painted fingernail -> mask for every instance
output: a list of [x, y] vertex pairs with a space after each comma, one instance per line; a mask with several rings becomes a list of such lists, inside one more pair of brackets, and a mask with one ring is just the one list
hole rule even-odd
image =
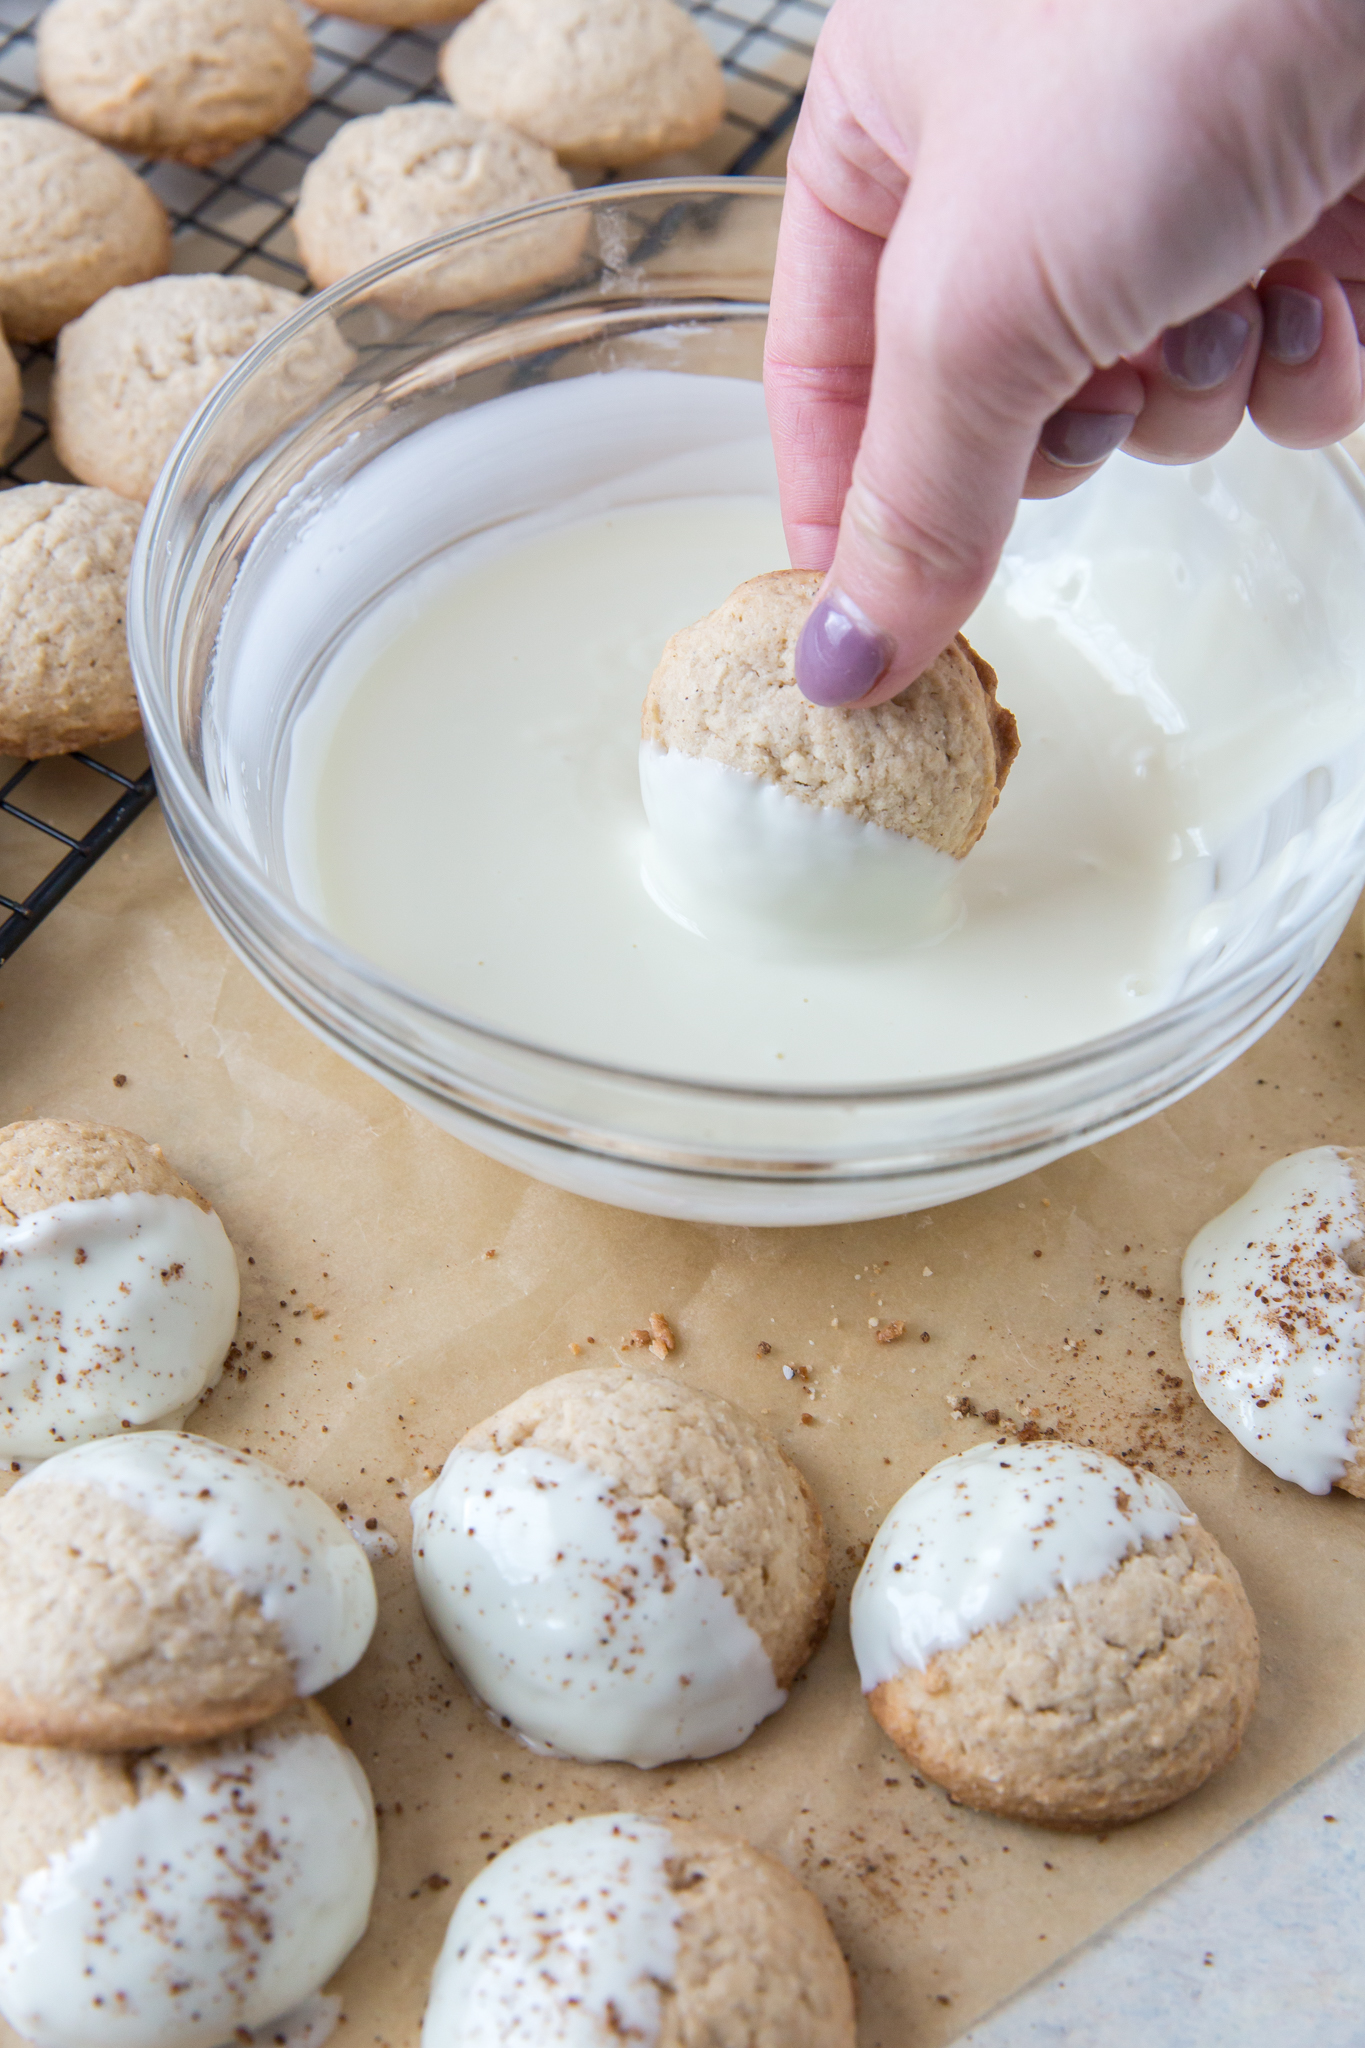
[[1184, 324], [1167, 330], [1162, 338], [1162, 356], [1167, 371], [1174, 382], [1194, 391], [1213, 389], [1228, 380], [1242, 358], [1251, 330], [1249, 318], [1225, 306], [1211, 309]]
[[833, 590], [815, 606], [799, 636], [795, 656], [795, 677], [804, 696], [814, 704], [830, 707], [852, 704], [867, 693], [889, 666], [895, 651], [895, 640], [879, 631], [852, 600]]
[[1137, 415], [1129, 413], [1084, 411], [1065, 407], [1045, 422], [1039, 437], [1039, 445], [1044, 455], [1056, 465], [1065, 468], [1087, 468], [1099, 463], [1123, 444], [1133, 430]]
[[1276, 362], [1285, 366], [1300, 366], [1312, 360], [1321, 345], [1324, 328], [1323, 304], [1315, 295], [1293, 287], [1277, 285], [1266, 287], [1261, 294], [1264, 319], [1262, 351]]

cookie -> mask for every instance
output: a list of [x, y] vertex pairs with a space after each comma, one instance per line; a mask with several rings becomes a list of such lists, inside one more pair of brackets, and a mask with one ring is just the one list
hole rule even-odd
[[168, 157], [203, 166], [283, 125], [307, 105], [312, 57], [310, 41], [290, 0], [132, 0], [51, 0], [39, 18], [37, 31], [38, 75], [44, 96], [63, 120], [104, 142], [135, 154]]
[[7, 1648], [0, 1680], [0, 1742], [115, 1750], [210, 1739], [251, 1726], [340, 1678], [359, 1661], [374, 1629], [377, 1602], [369, 1562], [339, 1519], [308, 1487], [288, 1481], [262, 1460], [183, 1433], [147, 1432], [108, 1438], [61, 1453], [20, 1480], [0, 1502], [0, 1636]]
[[228, 1742], [114, 1756], [0, 1745], [0, 2014], [29, 2041], [115, 2048], [210, 2048], [282, 2017], [325, 1983], [366, 1929], [377, 1869], [375, 1813], [363, 1771], [325, 1712], [308, 1702]]
[[0, 1456], [13, 1462], [50, 1457], [75, 1443], [182, 1416], [219, 1377], [235, 1330], [240, 1292], [236, 1259], [221, 1222], [207, 1201], [172, 1169], [158, 1148], [117, 1127], [34, 1119], [0, 1128]]
[[622, 1759], [644, 1767], [731, 1750], [783, 1704], [797, 1672], [823, 1639], [832, 1605], [826, 1540], [818, 1508], [798, 1468], [750, 1416], [726, 1401], [637, 1368], [572, 1372], [533, 1389], [466, 1434], [449, 1457], [439, 1480], [413, 1503], [415, 1573], [425, 1611], [445, 1651], [493, 1714], [533, 1744], [585, 1760]]
[[170, 265], [171, 241], [169, 217], [148, 186], [112, 153], [60, 123], [34, 115], [0, 114], [0, 322], [11, 341], [47, 341], [109, 289], [160, 275]]
[[[60, 334], [52, 392], [51, 430], [60, 460], [80, 479], [145, 503], [183, 427], [236, 361], [304, 303], [296, 294], [246, 276], [176, 275], [111, 292]], [[351, 356], [332, 323], [323, 323], [291, 344], [271, 365], [269, 387], [253, 394], [251, 429], [265, 443], [329, 391], [349, 367]]]
[[984, 1445], [938, 1464], [901, 1498], [877, 1535], [854, 1590], [851, 1623], [861, 1680], [874, 1716], [914, 1765], [967, 1805], [1056, 1828], [1091, 1831], [1138, 1819], [1185, 1796], [1236, 1755], [1258, 1691], [1259, 1657], [1256, 1623], [1236, 1569], [1170, 1486], [1101, 1454], [1061, 1443]]
[[139, 522], [137, 511], [112, 493], [75, 486], [38, 483], [0, 493], [0, 755], [40, 758], [119, 739], [139, 729], [139, 715], [127, 649], [125, 624], [127, 579]]
[[[294, 226], [302, 259], [313, 284], [325, 286], [416, 242], [572, 189], [572, 181], [549, 150], [497, 121], [483, 120], [458, 107], [425, 103], [398, 107], [345, 123], [304, 175]], [[543, 281], [569, 267], [582, 247], [587, 222], [573, 213], [517, 228], [475, 249], [437, 256], [384, 294], [407, 318], [473, 303]]]
[[1290, 1155], [1267, 1168], [1240, 1199], [1201, 1229], [1188, 1247], [1182, 1270], [1182, 1343], [1196, 1389], [1209, 1408], [1248, 1452], [1277, 1475], [1313, 1493], [1326, 1494], [1334, 1487], [1365, 1498], [1365, 1386], [1361, 1370], [1365, 1340], [1365, 1150], [1325, 1146]]
[[611, 1813], [548, 1826], [504, 1849], [469, 1886], [456, 1906], [434, 1971], [421, 2048], [457, 2048], [469, 2041], [628, 2041], [653, 2048], [854, 2048], [854, 1995], [846, 1965], [818, 1900], [779, 1863], [737, 1838], [674, 1821]]
[[22, 383], [18, 365], [2, 331], [0, 331], [0, 457], [8, 450], [20, 417], [22, 408]]
[[440, 59], [441, 78], [453, 100], [472, 114], [503, 121], [553, 150], [565, 164], [612, 169], [699, 144], [714, 132], [724, 114], [725, 92], [721, 67], [695, 20], [672, 0], [485, 0], [444, 45]]
[[831, 709], [808, 703], [795, 681], [795, 645], [823, 579], [813, 573], [787, 569], [744, 582], [717, 610], [671, 637], [651, 681], [642, 711], [642, 741], [651, 746], [710, 761], [759, 778], [807, 805], [835, 808], [854, 820], [888, 829], [960, 860], [985, 831], [1019, 746], [1015, 720], [996, 700], [996, 675], [961, 637], [896, 698], [872, 708]]

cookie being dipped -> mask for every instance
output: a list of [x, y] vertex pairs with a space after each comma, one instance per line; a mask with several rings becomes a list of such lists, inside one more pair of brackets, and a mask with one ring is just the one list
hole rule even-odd
[[628, 1813], [610, 1813], [545, 1827], [505, 1848], [467, 1888], [455, 1909], [434, 1971], [421, 2048], [477, 2048], [496, 2042], [631, 2042], [647, 2048], [854, 2048], [854, 1995], [847, 1967], [819, 1902], [783, 1865], [737, 1838], [690, 1825]]
[[367, 1646], [378, 1613], [370, 1563], [336, 1514], [308, 1487], [290, 1481], [259, 1458], [186, 1434], [151, 1430], [82, 1444], [35, 1467], [0, 1500], [0, 1637], [7, 1651], [0, 1673], [0, 1741], [107, 1751], [212, 1739], [253, 1725], [333, 1682], [354, 1666]]
[[1256, 1622], [1234, 1566], [1169, 1484], [1092, 1450], [1050, 1441], [1034, 1445], [987, 1444], [941, 1461], [901, 1498], [880, 1529], [854, 1588], [850, 1623], [862, 1685], [875, 1718], [914, 1765], [967, 1805], [1062, 1830], [1098, 1830], [1140, 1818], [1182, 1798], [1236, 1755], [1258, 1692], [1259, 1658]]
[[1319, 1495], [1335, 1488], [1365, 1499], [1365, 1149], [1323, 1145], [1288, 1156], [1267, 1167], [1240, 1198], [1196, 1233], [1183, 1259], [1181, 1338], [1197, 1393], [1242, 1446], [1277, 1476]]
[[751, 1416], [729, 1402], [635, 1367], [575, 1371], [534, 1388], [469, 1432], [452, 1451], [438, 1480], [413, 1503], [415, 1574], [426, 1614], [446, 1653], [491, 1712], [535, 1747], [585, 1760], [624, 1760], [644, 1768], [733, 1749], [783, 1705], [796, 1674], [823, 1639], [832, 1606], [827, 1543], [818, 1508], [799, 1469]]
[[795, 680], [795, 648], [822, 581], [814, 572], [785, 570], [751, 579], [713, 612], [669, 640], [648, 688], [641, 719], [641, 788], [653, 836], [646, 872], [655, 894], [683, 920], [720, 937], [739, 922], [851, 947], [935, 936], [955, 920], [957, 866], [984, 833], [1019, 747], [1015, 720], [998, 701], [995, 672], [960, 638], [896, 698], [872, 708], [831, 709], [809, 703]]
[[73, 1444], [181, 1417], [219, 1378], [235, 1331], [239, 1302], [239, 1276], [233, 1247], [213, 1206], [170, 1165], [159, 1147], [116, 1127], [37, 1118], [0, 1128], [0, 1457], [16, 1464], [53, 1456]]

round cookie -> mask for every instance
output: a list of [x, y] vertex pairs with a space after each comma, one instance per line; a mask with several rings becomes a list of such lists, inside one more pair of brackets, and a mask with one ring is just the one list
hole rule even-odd
[[471, 113], [503, 121], [552, 149], [566, 164], [612, 169], [699, 144], [714, 132], [724, 113], [725, 91], [721, 67], [695, 20], [672, 0], [486, 0], [455, 32], [440, 53], [441, 78], [452, 99]]
[[210, 1739], [251, 1726], [333, 1682], [356, 1665], [374, 1631], [376, 1599], [369, 1561], [339, 1519], [309, 1488], [290, 1482], [261, 1460], [190, 1435], [148, 1431], [87, 1443], [54, 1457], [19, 1481], [0, 1502], [0, 1637], [7, 1649], [0, 1680], [0, 1742], [115, 1750]]
[[452, 1452], [438, 1481], [413, 1503], [415, 1574], [427, 1617], [446, 1652], [493, 1714], [535, 1746], [587, 1760], [625, 1760], [643, 1767], [731, 1750], [783, 1704], [797, 1672], [823, 1639], [832, 1606], [827, 1546], [819, 1512], [800, 1471], [749, 1415], [728, 1402], [634, 1367], [575, 1371], [533, 1389], [466, 1434]]
[[1247, 1451], [1277, 1475], [1315, 1494], [1334, 1488], [1365, 1497], [1365, 1150], [1325, 1146], [1288, 1156], [1265, 1169], [1241, 1198], [1199, 1230], [1189, 1247], [1182, 1268], [1182, 1343], [1196, 1391]]
[[896, 698], [872, 708], [830, 709], [806, 701], [794, 679], [794, 647], [823, 580], [814, 573], [787, 569], [742, 583], [717, 610], [671, 637], [652, 678], [642, 711], [642, 740], [651, 745], [753, 774], [807, 805], [836, 808], [852, 819], [884, 828], [961, 859], [984, 832], [1018, 749], [1016, 721], [996, 700], [996, 675], [961, 637]]
[[[203, 274], [169, 276], [109, 293], [60, 335], [51, 398], [53, 439], [62, 462], [79, 478], [145, 503], [185, 424], [237, 360], [304, 303], [296, 293], [246, 277]], [[351, 354], [330, 322], [285, 348], [272, 367], [270, 404], [253, 409], [253, 428], [272, 436], [332, 387], [350, 364]]]
[[48, 1458], [76, 1443], [180, 1416], [219, 1378], [235, 1330], [240, 1292], [235, 1253], [210, 1204], [170, 1167], [159, 1148], [115, 1127], [36, 1119], [0, 1128], [0, 1456], [15, 1461]]
[[0, 331], [0, 457], [6, 452], [14, 435], [22, 410], [22, 383], [18, 365], [1, 329]]
[[[312, 282], [323, 287], [427, 237], [572, 190], [572, 181], [549, 150], [497, 121], [483, 120], [458, 107], [424, 103], [397, 107], [346, 123], [304, 174], [294, 225], [302, 260]], [[466, 305], [542, 281], [568, 268], [582, 247], [587, 222], [571, 214], [521, 227], [478, 250], [453, 252], [425, 263], [420, 274], [385, 289], [385, 299], [408, 317]]]
[[134, 0], [52, 0], [39, 18], [37, 37], [39, 80], [46, 98], [62, 119], [107, 143], [136, 154], [172, 157], [194, 165], [208, 164], [246, 142], [271, 133], [296, 115], [308, 101], [312, 46], [291, 0]]
[[213, 2048], [283, 2016], [325, 1983], [366, 1929], [377, 1869], [374, 1805], [363, 1772], [325, 1712], [312, 1703], [297, 1706], [232, 1742], [101, 1757], [41, 1748], [0, 1746], [0, 2014], [37, 2048]]
[[1257, 1695], [1260, 1658], [1255, 1620], [1235, 1568], [1169, 1485], [1101, 1454], [1058, 1442], [1025, 1446], [991, 1443], [940, 1462], [899, 1501], [875, 1538], [854, 1590], [851, 1623], [861, 1681], [875, 1717], [915, 1766], [967, 1805], [1060, 1829], [1101, 1830], [1161, 1809], [1193, 1790], [1236, 1754]]
[[112, 153], [60, 123], [34, 115], [0, 114], [0, 321], [11, 341], [46, 341], [109, 289], [162, 274], [170, 262], [171, 238], [168, 216], [148, 186]]
[[458, 2048], [474, 2041], [628, 2041], [653, 2048], [854, 2048], [854, 1996], [847, 1968], [820, 1904], [782, 1865], [739, 1839], [679, 1823], [619, 1812], [551, 1825], [512, 1844], [472, 1881], [456, 1906], [434, 1971], [421, 2048]]
[[0, 493], [0, 754], [35, 759], [108, 742], [137, 731], [140, 720], [127, 649], [125, 620], [127, 580], [139, 523], [138, 511], [108, 491], [41, 483]]

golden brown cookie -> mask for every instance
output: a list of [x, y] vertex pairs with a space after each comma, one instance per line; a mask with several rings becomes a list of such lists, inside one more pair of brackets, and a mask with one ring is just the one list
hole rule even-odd
[[551, 148], [566, 164], [615, 168], [700, 144], [716, 129], [723, 115], [725, 96], [721, 67], [695, 20], [672, 0], [485, 0], [444, 46], [440, 59], [441, 77], [452, 99], [471, 113], [504, 122]]
[[[145, 503], [182, 429], [212, 389], [253, 345], [300, 308], [302, 300], [294, 293], [246, 276], [174, 275], [109, 293], [60, 335], [52, 393], [52, 434], [61, 461], [80, 479]], [[352, 360], [333, 324], [325, 321], [294, 341], [270, 366], [269, 379], [253, 396], [251, 428], [270, 438], [332, 388]]]
[[896, 698], [872, 708], [832, 709], [808, 703], [795, 681], [795, 645], [823, 579], [813, 572], [786, 570], [750, 579], [709, 616], [671, 637], [650, 683], [641, 716], [644, 741], [759, 776], [810, 805], [837, 807], [853, 818], [901, 833], [959, 858], [969, 851], [986, 827], [1019, 746], [1013, 716], [997, 703], [995, 672], [960, 638]]
[[638, 1503], [659, 1519], [668, 1534], [723, 1587], [768, 1653], [777, 1686], [785, 1691], [826, 1634], [834, 1597], [828, 1574], [828, 1545], [818, 1507], [799, 1468], [750, 1415], [725, 1399], [685, 1387], [675, 1378], [635, 1368], [606, 1367], [568, 1373], [534, 1388], [465, 1434], [459, 1448], [503, 1454], [525, 1445], [588, 1467], [611, 1481], [619, 1497]]
[[109, 289], [162, 274], [169, 265], [171, 242], [168, 215], [146, 184], [111, 152], [60, 123], [34, 115], [0, 114], [0, 318], [11, 341], [46, 341]]
[[70, 125], [124, 150], [204, 165], [289, 121], [308, 102], [312, 47], [291, 0], [132, 0], [52, 0], [39, 18], [37, 37], [40, 84], [49, 104]]
[[261, 1460], [180, 1432], [156, 1431], [107, 1438], [63, 1452], [20, 1480], [0, 1502], [0, 1636], [7, 1648], [0, 1679], [0, 1741], [109, 1750], [214, 1738], [253, 1725], [344, 1675], [363, 1653], [376, 1616], [373, 1580], [365, 1555], [334, 1513], [310, 1489], [291, 1483]]
[[[458, 107], [424, 103], [398, 107], [344, 124], [304, 175], [294, 226], [304, 265], [315, 285], [325, 286], [421, 240], [572, 189], [572, 182], [550, 151], [499, 122], [480, 119]], [[572, 265], [582, 246], [587, 222], [574, 213], [510, 231], [474, 249], [431, 259], [415, 274], [385, 291], [385, 299], [408, 317], [469, 304], [543, 281]]]
[[139, 715], [127, 650], [125, 620], [127, 579], [139, 522], [138, 510], [107, 491], [40, 483], [0, 493], [0, 753], [30, 759], [59, 754], [123, 737], [139, 729]]

